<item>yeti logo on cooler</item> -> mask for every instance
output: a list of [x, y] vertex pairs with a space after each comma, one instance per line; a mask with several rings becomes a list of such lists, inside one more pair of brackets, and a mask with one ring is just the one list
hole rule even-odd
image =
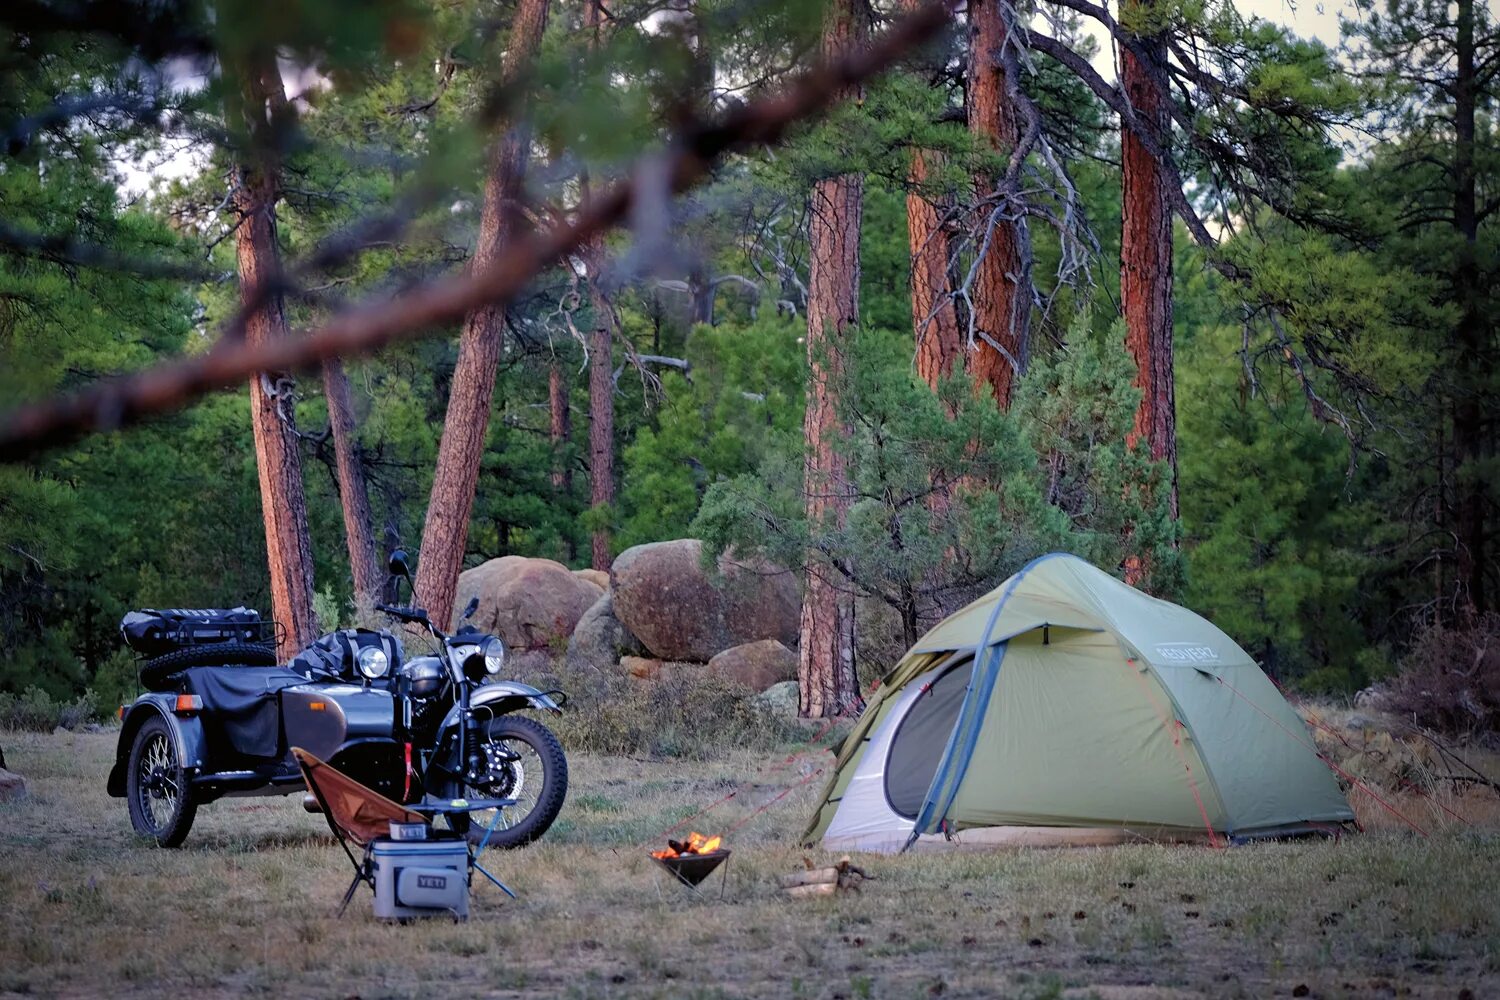
[[1163, 661], [1185, 665], [1218, 663], [1220, 658], [1216, 650], [1208, 645], [1189, 643], [1168, 643], [1156, 645], [1156, 651]]
[[446, 876], [428, 875], [423, 874], [417, 876], [418, 887], [422, 889], [428, 889], [441, 890], [446, 889], [447, 881]]

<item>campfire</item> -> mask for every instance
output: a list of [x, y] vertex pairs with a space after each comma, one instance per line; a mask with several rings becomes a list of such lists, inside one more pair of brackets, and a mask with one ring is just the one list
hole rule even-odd
[[[711, 873], [727, 860], [731, 852], [723, 844], [721, 836], [706, 837], [700, 833], [692, 832], [683, 841], [669, 840], [667, 849], [650, 852], [652, 858], [686, 886], [694, 889]], [[721, 883], [721, 899], [723, 890]]]
[[722, 836], [706, 837], [697, 832], [691, 832], [684, 841], [669, 840], [667, 849], [651, 852], [652, 857], [662, 860], [674, 859], [694, 855], [709, 855], [721, 850]]

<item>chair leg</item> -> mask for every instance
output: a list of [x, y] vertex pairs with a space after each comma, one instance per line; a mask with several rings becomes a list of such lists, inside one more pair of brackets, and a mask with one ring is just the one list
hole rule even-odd
[[366, 845], [363, 861], [356, 865], [356, 872], [354, 877], [345, 893], [336, 915], [341, 918], [356, 892], [358, 887], [362, 882], [368, 884], [373, 894], [376, 890], [372, 860], [372, 845]]
[[358, 887], [364, 880], [363, 872], [355, 875], [344, 895], [336, 914], [340, 919], [344, 914], [354, 895]]
[[478, 859], [487, 845], [503, 814], [503, 807], [496, 810], [495, 816], [487, 828], [477, 847], [471, 849], [471, 869], [477, 870], [514, 900], [518, 898], [512, 890], [478, 863]]

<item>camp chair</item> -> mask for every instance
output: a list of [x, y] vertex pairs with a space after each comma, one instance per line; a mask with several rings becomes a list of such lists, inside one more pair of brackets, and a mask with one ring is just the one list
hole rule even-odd
[[[291, 749], [301, 769], [306, 785], [321, 807], [330, 828], [354, 867], [355, 873], [336, 913], [342, 916], [362, 881], [376, 891], [372, 851], [374, 842], [389, 835], [390, 823], [418, 823], [427, 826], [430, 833], [457, 835], [432, 828], [433, 819], [438, 815], [450, 816], [488, 809], [497, 810], [478, 847], [470, 846], [468, 853], [468, 878], [471, 884], [473, 871], [477, 870], [514, 900], [515, 893], [477, 862], [503, 810], [514, 804], [514, 800], [487, 799], [401, 805], [367, 787], [300, 747]], [[363, 858], [356, 858], [350, 841], [363, 849]]]

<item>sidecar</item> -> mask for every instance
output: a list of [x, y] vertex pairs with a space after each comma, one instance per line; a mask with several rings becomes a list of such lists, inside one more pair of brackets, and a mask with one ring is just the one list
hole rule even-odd
[[[249, 624], [234, 621], [236, 640], [193, 641], [193, 628], [222, 628], [222, 616], [235, 612], [193, 611], [197, 626], [168, 625], [178, 638], [167, 644], [157, 639], [143, 644], [154, 654], [142, 667], [143, 682], [150, 688], [125, 709], [115, 762], [106, 784], [109, 795], [126, 798], [134, 828], [164, 846], [177, 846], [187, 836], [198, 806], [225, 796], [290, 794], [303, 790], [302, 778], [289, 748], [302, 747], [388, 796], [401, 799], [409, 792], [403, 745], [396, 740], [399, 721], [392, 693], [384, 687], [352, 683], [333, 672], [294, 661], [304, 672], [276, 665], [269, 646], [246, 640]], [[131, 641], [127, 615], [126, 638]]]

